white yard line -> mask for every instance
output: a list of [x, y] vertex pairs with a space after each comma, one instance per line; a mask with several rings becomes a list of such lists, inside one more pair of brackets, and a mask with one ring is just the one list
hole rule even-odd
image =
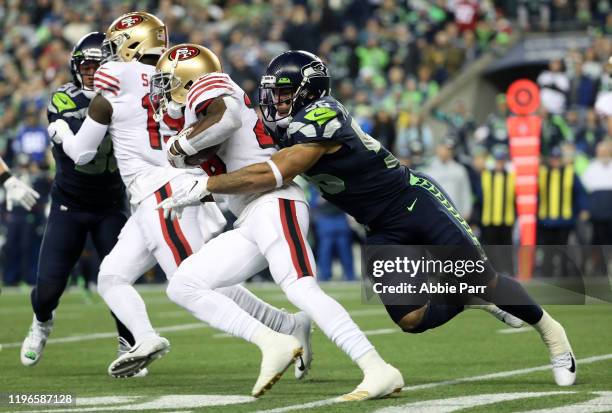
[[[117, 337], [117, 331], [111, 332], [88, 334], [69, 336], [68, 337], [52, 338], [47, 341], [47, 344], [56, 344], [76, 342], [100, 339]], [[179, 331], [205, 328], [209, 327], [203, 323], [191, 323], [189, 324], [184, 324], [162, 327], [156, 329], [156, 331], [161, 333]], [[13, 348], [21, 346], [22, 342], [16, 342], [12, 343], [6, 343], [0, 344], [0, 347], [5, 348]]]
[[[548, 370], [552, 367], [548, 364], [541, 366], [500, 372], [449, 380], [404, 387], [401, 391], [414, 391], [463, 383], [515, 376], [535, 372]], [[282, 413], [297, 410], [317, 408], [342, 402], [336, 398], [325, 399], [301, 404], [291, 405], [278, 408], [257, 411], [256, 413]], [[612, 353], [603, 355], [589, 357], [577, 360], [577, 363], [581, 365], [612, 359]]]
[[[366, 336], [383, 335], [397, 333], [401, 331], [399, 328], [382, 328], [384, 329], [365, 330], [364, 332]], [[228, 334], [222, 333], [217, 333], [219, 334], [214, 334], [212, 337], [217, 339], [222, 338], [233, 338], [234, 336]]]

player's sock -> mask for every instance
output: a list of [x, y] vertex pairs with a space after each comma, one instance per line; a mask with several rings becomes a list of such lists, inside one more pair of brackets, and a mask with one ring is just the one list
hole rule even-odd
[[134, 338], [132, 334], [129, 330], [115, 315], [111, 310], [111, 312], [112, 317], [115, 321], [118, 334], [118, 337], [123, 339], [124, 340], [128, 343], [130, 347], [134, 346], [135, 342]]
[[[541, 319], [543, 315], [543, 310], [528, 294], [521, 284], [517, 281], [509, 277], [502, 275], [498, 275], [496, 288], [492, 295], [493, 301], [499, 308], [532, 325], [538, 323]], [[507, 303], [515, 303], [514, 305]]]
[[377, 368], [382, 368], [386, 367], [387, 363], [381, 358], [376, 349], [373, 348], [367, 352], [356, 360], [355, 360], [358, 365], [365, 375], [367, 372]]
[[303, 277], [286, 287], [285, 293], [291, 302], [306, 313], [319, 327], [323, 332], [330, 339], [348, 355], [354, 362], [374, 348], [363, 332], [359, 328], [350, 317], [346, 310], [337, 302], [322, 291], [313, 277]]
[[252, 342], [254, 332], [261, 328], [273, 331], [248, 314], [231, 299], [225, 295], [206, 287], [201, 279], [192, 280], [189, 275], [175, 274], [168, 285], [167, 294], [171, 300], [187, 310], [197, 318], [224, 332]]
[[133, 286], [125, 284], [114, 285], [107, 289], [100, 290], [100, 282], [98, 286], [100, 294], [110, 309], [124, 324], [132, 333], [135, 340], [140, 341], [151, 335], [157, 335], [152, 326], [147, 313], [145, 304], [141, 297]]
[[463, 305], [446, 305], [440, 304], [430, 301], [427, 306], [419, 324], [410, 330], [403, 330], [410, 333], [421, 333], [444, 324], [453, 318], [458, 314], [463, 311], [464, 307]]
[[543, 314], [541, 318], [537, 323], [533, 324], [534, 329], [539, 333], [550, 351], [551, 357], [555, 357], [567, 352], [571, 352], [571, 346], [563, 328], [560, 324], [549, 315], [546, 311], [542, 310]]
[[293, 314], [281, 310], [263, 301], [243, 286], [238, 285], [234, 286], [216, 289], [217, 291], [233, 300], [238, 306], [272, 330], [285, 334], [291, 334], [295, 327], [296, 322]]

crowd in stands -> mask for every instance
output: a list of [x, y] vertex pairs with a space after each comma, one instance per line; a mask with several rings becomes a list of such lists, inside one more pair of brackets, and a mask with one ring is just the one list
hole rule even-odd
[[[54, 169], [48, 149], [45, 112], [51, 94], [56, 88], [70, 80], [68, 65], [71, 49], [81, 36], [92, 31], [104, 31], [115, 17], [132, 10], [146, 10], [155, 14], [167, 24], [171, 44], [190, 42], [206, 45], [222, 58], [224, 69], [257, 101], [258, 80], [271, 57], [287, 49], [303, 49], [317, 53], [327, 62], [334, 79], [333, 93], [354, 115], [364, 130], [378, 139], [406, 164], [426, 170], [450, 155], [458, 160], [461, 168], [488, 157], [499, 143], [508, 144], [503, 122], [506, 111], [504, 99], [500, 96], [485, 125], [477, 125], [464, 102], [457, 102], [455, 109], [445, 112], [434, 110], [429, 120], [420, 110], [448, 82], [482, 55], [490, 51], [502, 52], [509, 44], [514, 29], [510, 21], [517, 18], [520, 29], [544, 30], [555, 29], [574, 4], [565, 0], [515, 1], [469, 0], [270, 0], [200, 0], [79, 1], [75, 0], [0, 0], [0, 154], [14, 171], [44, 195], [51, 185]], [[594, 100], [600, 91], [610, 87], [610, 69], [603, 60], [610, 55], [610, 41], [603, 36], [612, 32], [612, 11], [599, 0], [578, 0], [581, 28], [596, 27], [593, 47], [586, 51], [576, 51], [563, 62], [552, 62], [547, 75], [542, 74], [542, 87], [551, 89], [551, 99], [545, 99], [546, 120], [543, 137], [551, 148], [567, 143], [587, 159], [595, 155], [597, 144], [612, 132], [593, 111]], [[19, 209], [3, 214], [1, 230], [5, 243], [1, 265], [6, 283], [33, 280], [40, 237], [45, 220], [45, 206], [42, 200], [31, 213]], [[344, 218], [313, 194], [313, 217], [323, 217], [336, 213], [335, 231], [318, 228], [319, 244], [342, 250], [351, 229]], [[439, 148], [429, 123], [432, 118], [445, 123], [448, 129]], [[344, 237], [341, 242], [332, 242], [321, 237], [328, 233]], [[475, 192], [467, 195], [470, 216]], [[561, 103], [554, 96], [559, 88], [565, 100]], [[338, 254], [344, 263], [349, 262], [344, 251]], [[582, 174], [587, 166], [584, 162], [576, 170]], [[353, 270], [346, 269], [347, 278], [352, 278]], [[331, 252], [322, 250], [319, 255], [329, 256]]]

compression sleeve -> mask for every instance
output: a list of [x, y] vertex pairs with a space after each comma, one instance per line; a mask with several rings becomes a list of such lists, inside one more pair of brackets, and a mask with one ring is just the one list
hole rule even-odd
[[97, 122], [87, 116], [77, 134], [70, 133], [65, 136], [62, 143], [64, 152], [78, 165], [83, 165], [89, 163], [96, 155], [98, 147], [104, 138], [107, 132], [108, 126]]

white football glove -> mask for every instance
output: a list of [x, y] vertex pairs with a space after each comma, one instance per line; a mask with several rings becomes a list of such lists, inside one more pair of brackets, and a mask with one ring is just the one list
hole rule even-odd
[[13, 176], [12, 176], [3, 183], [6, 190], [7, 211], [11, 211], [15, 203], [19, 204], [28, 211], [32, 208], [40, 196], [39, 193], [34, 190], [29, 186]]
[[59, 119], [49, 124], [47, 130], [50, 137], [53, 142], [59, 145], [61, 145], [64, 139], [72, 134], [72, 132], [67, 122], [62, 119]]
[[173, 190], [172, 196], [164, 200], [157, 205], [155, 209], [162, 209], [164, 213], [164, 218], [168, 218], [169, 215], [172, 221], [173, 220], [181, 217], [184, 208], [188, 206], [200, 205], [202, 199], [211, 193], [206, 188], [207, 186], [208, 176], [203, 176], [189, 181], [185, 181], [183, 185]]

